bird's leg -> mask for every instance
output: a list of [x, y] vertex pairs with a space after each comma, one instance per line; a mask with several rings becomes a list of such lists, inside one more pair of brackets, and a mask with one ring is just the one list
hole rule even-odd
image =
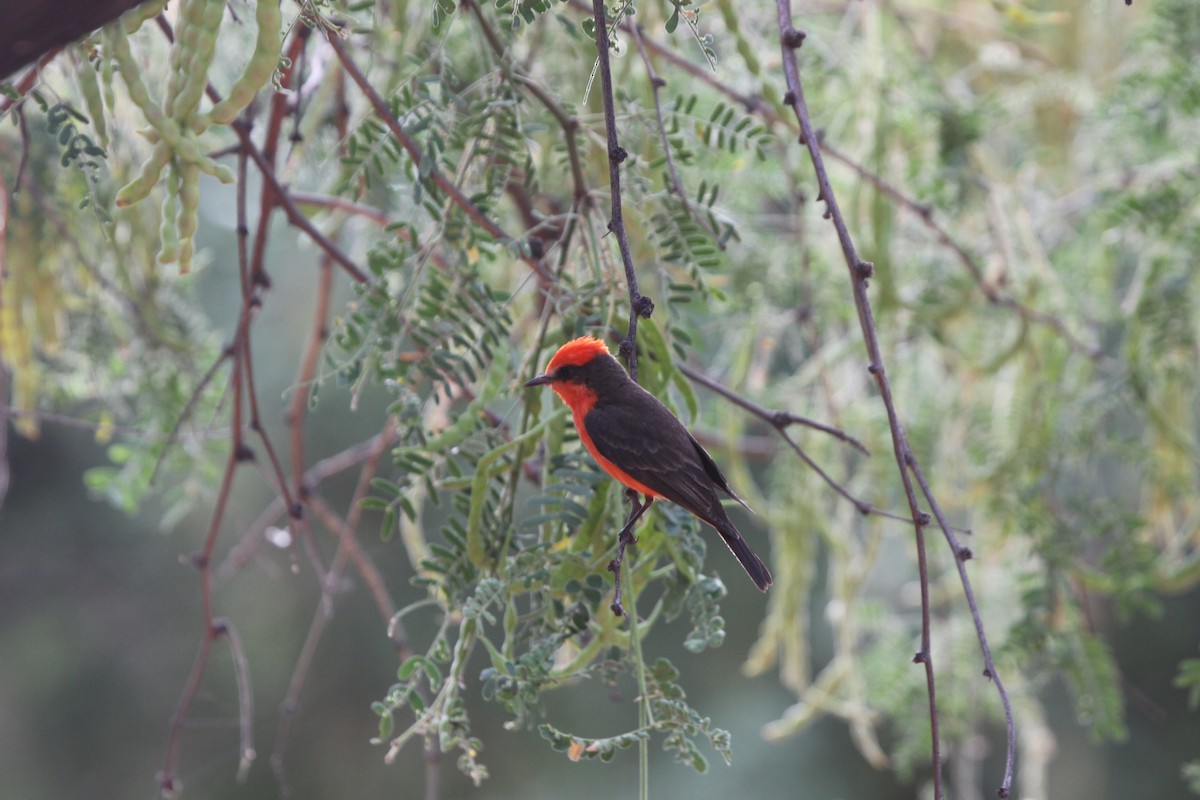
[[619, 533], [617, 553], [615, 557], [608, 566], [609, 571], [614, 572], [615, 589], [614, 600], [611, 606], [613, 613], [618, 616], [624, 616], [624, 611], [621, 601], [621, 582], [620, 578], [621, 566], [626, 546], [637, 543], [632, 533], [633, 528], [636, 523], [653, 502], [654, 497], [647, 495], [644, 503], [639, 503], [639, 493], [631, 488], [626, 488], [625, 493], [631, 504], [631, 509], [625, 525]]

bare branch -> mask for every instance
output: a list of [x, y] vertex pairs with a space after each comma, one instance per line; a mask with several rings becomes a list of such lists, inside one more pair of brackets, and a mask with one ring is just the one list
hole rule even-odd
[[604, 0], [593, 0], [592, 7], [604, 112], [610, 182], [611, 214], [608, 229], [616, 236], [626, 276], [630, 307], [628, 336], [620, 345], [620, 352], [626, 359], [631, 377], [637, 382], [637, 350], [636, 333], [638, 318], [650, 318], [654, 308], [653, 301], [639, 292], [637, 276], [623, 219], [620, 180], [620, 165], [629, 155], [620, 145], [617, 130], [609, 52], [611, 48]]
[[[816, 174], [819, 188], [818, 200], [827, 203], [827, 216], [833, 223], [847, 266], [857, 312], [869, 359], [868, 370], [874, 378], [887, 412], [896, 461], [912, 517], [921, 588], [921, 649], [913, 660], [925, 668], [930, 715], [934, 793], [937, 800], [943, 797], [939, 727], [932, 653], [928, 567], [924, 533], [930, 517], [920, 509], [912, 477], [919, 468], [899, 418], [883, 362], [871, 305], [867, 291], [873, 267], [859, 257], [829, 180], [817, 135], [813, 128], [803, 93], [796, 53], [806, 35], [794, 27], [789, 0], [776, 0], [783, 70], [787, 88], [786, 102], [793, 110], [802, 133], [801, 142], [807, 149]], [[1011, 788], [1015, 736], [1009, 698], [997, 676], [968, 576], [962, 564], [967, 551], [955, 548], [954, 553], [969, 606], [977, 624], [976, 629], [985, 664], [985, 674], [993, 679], [1006, 713], [1008, 742], [1005, 773], [998, 794], [1005, 799]], [[957, 540], [932, 493], [919, 474], [922, 490], [951, 545]]]

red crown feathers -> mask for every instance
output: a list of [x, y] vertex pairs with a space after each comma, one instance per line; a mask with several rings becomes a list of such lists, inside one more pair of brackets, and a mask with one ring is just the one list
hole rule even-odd
[[572, 340], [563, 345], [551, 359], [545, 372], [551, 373], [559, 367], [566, 365], [581, 366], [588, 363], [600, 355], [611, 355], [605, 341], [591, 336], [584, 336]]

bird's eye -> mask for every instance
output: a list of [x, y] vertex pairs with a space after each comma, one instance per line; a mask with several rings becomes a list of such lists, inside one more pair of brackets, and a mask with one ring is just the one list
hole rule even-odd
[[564, 365], [557, 370], [555, 374], [556, 379], [561, 380], [570, 380], [575, 376], [577, 369], [572, 365]]

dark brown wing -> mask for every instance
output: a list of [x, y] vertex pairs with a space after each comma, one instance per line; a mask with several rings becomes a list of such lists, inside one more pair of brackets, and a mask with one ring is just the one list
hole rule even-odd
[[772, 582], [770, 571], [743, 539], [720, 503], [717, 488], [742, 502], [729, 488], [727, 482], [713, 461], [679, 421], [657, 399], [638, 388], [628, 402], [599, 403], [585, 416], [584, 423], [597, 451], [643, 485], [684, 508], [714, 527], [759, 589], [765, 592]]
[[584, 421], [589, 435], [600, 454], [618, 466], [639, 482], [705, 520], [711, 522], [726, 518], [716, 493], [718, 487], [728, 492], [727, 483], [715, 465], [678, 419], [652, 395], [638, 390], [633, 403], [598, 403], [587, 415]]

